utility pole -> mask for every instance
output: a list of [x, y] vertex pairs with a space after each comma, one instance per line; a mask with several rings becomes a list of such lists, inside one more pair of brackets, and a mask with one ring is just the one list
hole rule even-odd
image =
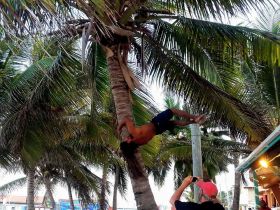
[[[193, 170], [193, 176], [196, 176], [203, 177], [202, 159], [201, 144], [201, 134], [199, 124], [192, 124], [190, 125], [191, 131], [192, 149]], [[199, 201], [199, 189], [195, 184], [194, 186], [194, 201], [197, 202]]]

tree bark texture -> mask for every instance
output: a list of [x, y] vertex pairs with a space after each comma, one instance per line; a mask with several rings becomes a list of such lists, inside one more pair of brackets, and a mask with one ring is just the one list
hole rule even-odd
[[107, 204], [106, 200], [106, 196], [107, 180], [108, 170], [107, 166], [104, 166], [103, 169], [102, 180], [101, 191], [99, 200], [100, 210], [106, 210], [106, 205], [107, 207], [106, 202]]
[[[241, 174], [239, 172], [235, 171], [235, 176], [234, 191], [233, 195], [232, 210], [239, 210], [240, 194], [240, 190]], [[236, 169], [239, 164], [239, 157], [238, 155], [234, 155], [235, 160], [234, 161], [234, 165]]]
[[119, 167], [117, 164], [116, 168], [115, 177], [114, 187], [113, 194], [113, 199], [112, 210], [117, 210], [117, 193], [119, 182], [119, 175], [120, 169], [119, 171]]
[[55, 209], [56, 205], [53, 195], [51, 188], [51, 183], [49, 178], [47, 177], [44, 178], [44, 182], [46, 189], [47, 193], [51, 203], [51, 207], [49, 208], [54, 209]]
[[30, 168], [29, 170], [28, 168], [27, 177], [28, 177], [27, 184], [27, 210], [35, 210], [34, 197], [34, 193], [35, 185], [34, 187], [35, 174], [35, 170], [34, 168]]
[[[133, 189], [137, 207], [138, 210], [153, 210], [158, 209], [154, 199], [149, 183], [148, 177], [144, 167], [143, 161], [138, 147], [135, 148], [128, 148], [132, 152], [128, 155], [124, 154], [123, 148], [122, 149], [127, 166]], [[132, 119], [132, 108], [129, 93], [128, 87], [124, 78], [120, 64], [118, 58], [117, 49], [117, 45], [110, 48], [113, 52], [113, 56], [106, 58], [109, 66], [111, 87], [116, 109], [118, 124], [122, 121], [124, 117], [128, 117]], [[122, 138], [124, 137], [122, 134]]]
[[74, 203], [72, 193], [71, 186], [68, 180], [66, 178], [67, 190], [68, 188], [68, 193], [70, 204], [70, 209], [73, 210], [74, 210]]

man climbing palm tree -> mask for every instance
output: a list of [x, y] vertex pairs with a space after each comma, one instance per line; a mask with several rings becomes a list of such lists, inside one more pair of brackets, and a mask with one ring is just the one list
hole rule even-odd
[[[133, 142], [137, 144], [138, 145], [142, 145], [148, 143], [154, 136], [162, 133], [167, 130], [173, 130], [175, 126], [185, 126], [194, 123], [203, 124], [206, 120], [206, 116], [204, 115], [192, 115], [187, 112], [178, 109], [172, 108], [173, 109], [168, 109], [160, 113], [152, 119], [150, 123], [145, 124], [141, 126], [136, 127], [133, 122], [130, 118], [126, 117], [122, 120], [118, 127], [118, 132], [120, 132], [124, 126], [126, 126], [129, 133], [129, 137], [126, 137], [126, 142], [129, 143]], [[186, 120], [185, 121], [181, 121], [171, 120], [171, 119], [174, 115], [185, 118]]]

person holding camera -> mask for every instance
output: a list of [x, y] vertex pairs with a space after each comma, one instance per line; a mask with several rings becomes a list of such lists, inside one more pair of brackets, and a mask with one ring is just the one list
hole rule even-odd
[[[195, 177], [189, 176], [185, 178], [180, 186], [174, 193], [170, 199], [170, 202], [172, 206], [172, 210], [224, 210], [224, 208], [220, 203], [220, 202], [217, 198], [218, 191], [217, 186], [209, 179], [205, 179], [205, 180]], [[199, 203], [189, 202], [182, 202], [179, 200], [183, 192], [192, 182], [198, 186], [200, 190], [199, 201]]]

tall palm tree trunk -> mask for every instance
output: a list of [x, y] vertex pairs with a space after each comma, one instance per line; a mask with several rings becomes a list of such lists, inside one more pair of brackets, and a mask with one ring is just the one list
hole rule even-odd
[[35, 185], [34, 187], [35, 173], [35, 169], [33, 168], [29, 168], [27, 174], [28, 179], [27, 182], [27, 210], [35, 210], [34, 197], [34, 193]]
[[[149, 183], [147, 174], [144, 168], [143, 160], [138, 148], [130, 151], [132, 151], [130, 155], [124, 155], [127, 165], [137, 206], [138, 210], [153, 210], [157, 208]], [[129, 91], [123, 75], [121, 67], [118, 58], [118, 48], [116, 45], [110, 48], [113, 52], [113, 54], [111, 57], [107, 57], [107, 61], [109, 66], [111, 87], [116, 109], [118, 123], [120, 123], [124, 117], [128, 117], [132, 119], [132, 111], [131, 102], [129, 96]]]
[[106, 196], [107, 180], [108, 170], [107, 166], [104, 166], [103, 169], [102, 180], [101, 191], [99, 200], [100, 210], [106, 210]]
[[51, 183], [49, 178], [47, 177], [45, 177], [44, 180], [44, 184], [46, 188], [47, 193], [51, 203], [51, 207], [49, 208], [54, 209], [55, 209], [56, 205], [53, 195], [51, 188]]
[[72, 193], [71, 187], [69, 182], [66, 178], [67, 190], [68, 188], [68, 193], [70, 204], [70, 209], [73, 210], [74, 210], [74, 203]]
[[[241, 174], [239, 172], [235, 171], [235, 175], [234, 192], [232, 206], [231, 210], [239, 210], [240, 194], [240, 190]], [[238, 155], [234, 155], [235, 161], [234, 159], [234, 163], [235, 169], [239, 164], [239, 159], [238, 161], [239, 156]]]
[[120, 173], [119, 169], [120, 169], [118, 165], [116, 165], [115, 179], [114, 186], [113, 195], [113, 199], [112, 210], [117, 210], [117, 191], [119, 183], [119, 171]]

